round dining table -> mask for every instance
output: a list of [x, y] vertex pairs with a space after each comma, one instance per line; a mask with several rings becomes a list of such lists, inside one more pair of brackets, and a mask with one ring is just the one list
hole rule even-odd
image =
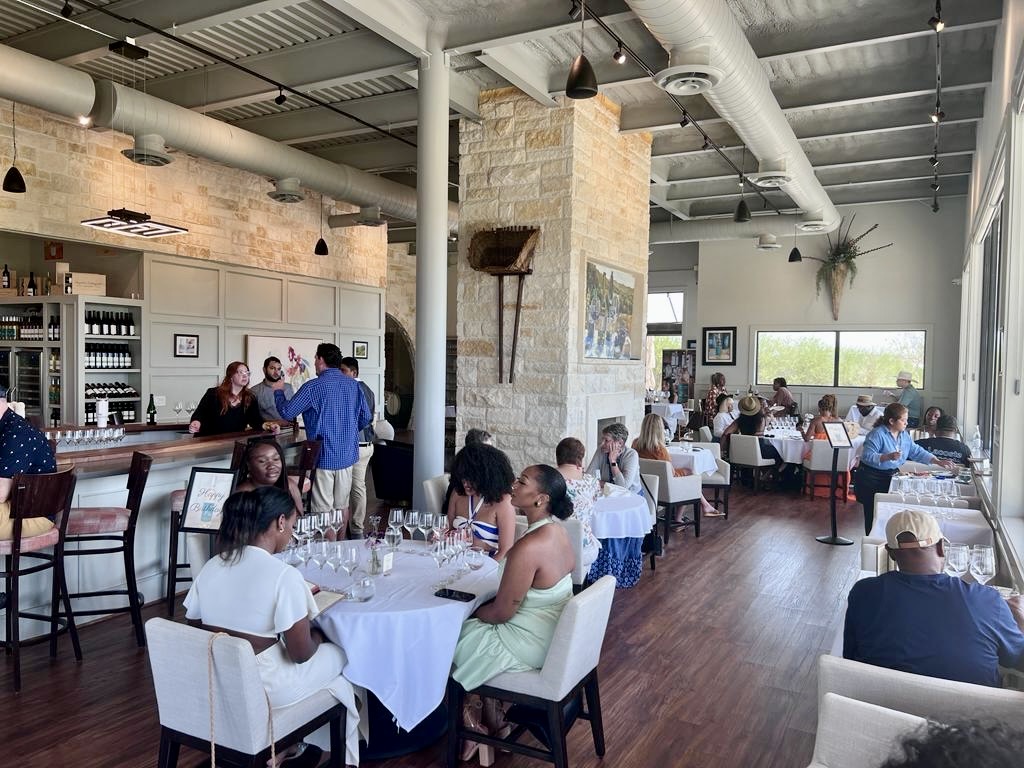
[[600, 496], [595, 503], [591, 524], [594, 535], [600, 540], [601, 548], [597, 558], [591, 566], [586, 579], [587, 583], [592, 583], [608, 573], [616, 578], [618, 588], [628, 588], [636, 585], [642, 572], [643, 556], [641, 550], [643, 537], [653, 528], [650, 513], [645, 497], [632, 493]]
[[[411, 731], [442, 703], [462, 623], [481, 604], [496, 594], [499, 580], [497, 563], [487, 557], [479, 570], [460, 577], [450, 584], [450, 588], [475, 595], [469, 603], [434, 596], [441, 575], [450, 576], [454, 569], [449, 565], [441, 572], [423, 542], [406, 541], [395, 555], [393, 569], [389, 574], [374, 577], [375, 596], [366, 602], [339, 601], [325, 609], [316, 620], [327, 638], [344, 649], [348, 661], [342, 673], [352, 683], [372, 692], [392, 715], [398, 727]], [[307, 563], [299, 569], [306, 580], [326, 590], [341, 592], [353, 582], [349, 575], [318, 569]], [[358, 542], [361, 550], [364, 569], [368, 551]]]
[[717, 462], [715, 456], [710, 450], [697, 446], [682, 445], [684, 446], [669, 446], [667, 450], [673, 467], [689, 470], [692, 474], [711, 474], [717, 470]]

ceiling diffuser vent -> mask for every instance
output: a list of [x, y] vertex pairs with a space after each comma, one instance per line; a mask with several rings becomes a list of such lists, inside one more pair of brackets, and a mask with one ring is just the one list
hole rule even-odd
[[818, 232], [825, 231], [830, 228], [825, 220], [815, 219], [807, 219], [796, 224], [796, 228], [804, 232]]
[[783, 171], [772, 171], [756, 174], [749, 174], [748, 177], [760, 187], [776, 189], [791, 182], [793, 177]]
[[772, 250], [780, 248], [775, 235], [766, 233], [758, 236], [755, 242], [755, 247], [759, 250]]
[[146, 134], [135, 137], [134, 147], [122, 150], [122, 154], [133, 162], [144, 166], [155, 167], [165, 166], [172, 162], [173, 158], [167, 151], [163, 137], [157, 134]]
[[661, 88], [672, 94], [680, 96], [689, 96], [701, 94], [715, 87], [723, 76], [722, 70], [710, 64], [710, 49], [704, 45], [694, 48], [674, 48], [670, 51], [669, 66], [655, 74], [655, 82]]
[[275, 189], [267, 193], [269, 197], [277, 202], [291, 204], [300, 202], [304, 200], [305, 196], [302, 192], [299, 185], [299, 179], [294, 177], [278, 179], [275, 183]]

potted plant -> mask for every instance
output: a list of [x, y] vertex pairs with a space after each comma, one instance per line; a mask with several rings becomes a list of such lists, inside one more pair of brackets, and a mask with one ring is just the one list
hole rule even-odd
[[880, 225], [876, 223], [856, 237], [851, 238], [850, 233], [856, 214], [853, 214], [844, 234], [843, 227], [844, 220], [841, 220], [837, 235], [837, 239], [834, 243], [828, 234], [828, 251], [824, 259], [812, 258], [822, 263], [816, 274], [816, 287], [818, 296], [824, 283], [829, 286], [831, 298], [833, 319], [837, 321], [843, 291], [847, 282], [852, 286], [857, 273], [857, 258], [884, 248], [891, 247], [892, 243], [862, 251], [858, 244]]

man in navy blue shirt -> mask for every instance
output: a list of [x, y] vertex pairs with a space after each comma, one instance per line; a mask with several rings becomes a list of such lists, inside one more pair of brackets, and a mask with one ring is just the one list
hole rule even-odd
[[282, 419], [290, 420], [302, 413], [307, 437], [322, 440], [323, 445], [313, 483], [312, 508], [317, 513], [336, 510], [348, 512], [353, 466], [359, 458], [360, 432], [372, 422], [372, 414], [357, 381], [343, 374], [340, 369], [343, 354], [335, 344], [323, 343], [318, 345], [314, 361], [317, 377], [304, 383], [289, 401], [285, 397], [283, 380], [273, 381], [275, 404]]
[[1024, 609], [1019, 596], [1006, 601], [993, 589], [977, 583], [969, 584], [944, 573], [943, 537], [936, 519], [923, 511], [901, 510], [886, 525], [887, 549], [900, 570], [858, 581], [850, 592], [844, 632], [844, 658], [926, 676], [990, 686], [999, 686], [998, 666], [1024, 668]]

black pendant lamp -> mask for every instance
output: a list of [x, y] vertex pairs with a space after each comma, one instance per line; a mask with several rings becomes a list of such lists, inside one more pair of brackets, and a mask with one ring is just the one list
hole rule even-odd
[[793, 242], [794, 244], [788, 258], [788, 263], [795, 263], [802, 262], [802, 256], [796, 244], [796, 227], [794, 224]]
[[738, 179], [738, 183], [741, 193], [741, 199], [735, 210], [733, 219], [735, 223], [745, 223], [751, 221], [751, 214], [744, 197], [744, 177], [743, 172], [745, 164], [745, 144], [741, 160], [740, 173]]
[[567, 97], [574, 99], [587, 99], [596, 96], [598, 92], [597, 82], [595, 73], [590, 63], [584, 54], [585, 42], [584, 38], [585, 30], [585, 3], [581, 0], [580, 4], [581, 10], [581, 36], [580, 53], [574, 60], [569, 71], [565, 89]]
[[314, 254], [318, 256], [325, 256], [329, 255], [329, 250], [326, 242], [323, 237], [323, 196], [321, 193], [320, 218], [320, 237], [315, 245]]
[[26, 184], [24, 178], [19, 170], [16, 166], [17, 154], [15, 117], [15, 105], [12, 101], [12, 130], [13, 152], [12, 166], [8, 169], [2, 183], [2, 189], [4, 192], [22, 194], [26, 192]]

